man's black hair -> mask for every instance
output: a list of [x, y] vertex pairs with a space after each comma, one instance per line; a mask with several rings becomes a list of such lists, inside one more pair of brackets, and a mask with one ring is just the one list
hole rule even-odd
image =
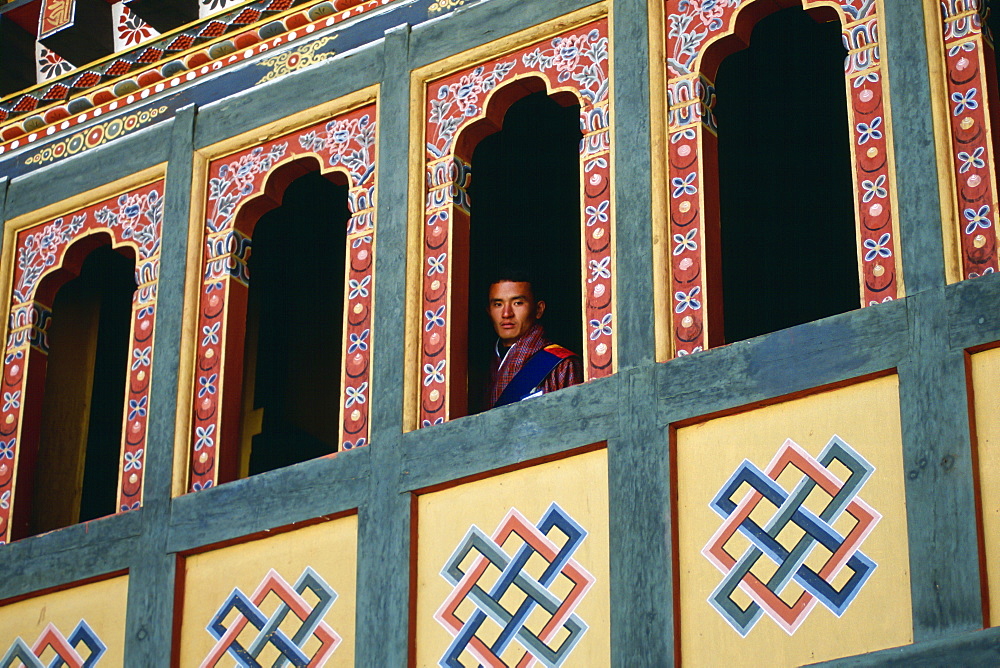
[[530, 284], [532, 288], [532, 293], [535, 301], [544, 301], [544, 282], [538, 274], [526, 268], [522, 267], [511, 266], [502, 268], [494, 274], [490, 281], [489, 286], [505, 281], [514, 282], [526, 282]]

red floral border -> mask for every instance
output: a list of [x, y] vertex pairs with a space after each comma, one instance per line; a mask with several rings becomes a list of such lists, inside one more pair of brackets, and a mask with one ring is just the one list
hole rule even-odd
[[[712, 222], [705, 208], [717, 208], [705, 202], [704, 188], [713, 185], [717, 175], [705, 173], [704, 160], [714, 149], [715, 122], [712, 111], [715, 101], [715, 88], [699, 69], [705, 52], [719, 37], [734, 33], [735, 16], [757, 0], [720, 0], [716, 2], [690, 2], [686, 0], [665, 0], [668, 21], [667, 56], [669, 109], [668, 182], [670, 197], [670, 215], [673, 340], [675, 355], [680, 356], [703, 350], [709, 345], [705, 311], [715, 307], [706, 303], [706, 263], [704, 230]], [[879, 49], [880, 19], [876, 2], [852, 0], [840, 4], [840, 17], [849, 54], [844, 68], [848, 91], [854, 179], [863, 297], [861, 307], [896, 299], [899, 285], [889, 168], [884, 76]], [[803, 2], [804, 9], [821, 6], [829, 10], [829, 4], [818, 0]]]
[[37, 439], [37, 425], [31, 425], [24, 414], [29, 392], [43, 391], [45, 380], [32, 370], [43, 364], [47, 351], [46, 329], [50, 316], [50, 305], [38, 299], [36, 292], [43, 278], [61, 268], [78, 271], [79, 267], [65, 267], [67, 249], [85, 237], [101, 231], [110, 235], [114, 246], [131, 246], [135, 251], [137, 288], [133, 300], [129, 372], [124, 411], [124, 432], [120, 465], [119, 512], [138, 509], [142, 502], [149, 396], [163, 209], [163, 184], [161, 180], [21, 231], [16, 235], [15, 262], [3, 369], [2, 410], [0, 420], [0, 543], [10, 540], [10, 524], [16, 502], [14, 472], [18, 467], [22, 438]]
[[[219, 449], [238, 447], [242, 356], [242, 330], [231, 336], [230, 329], [245, 318], [246, 288], [250, 279], [245, 267], [251, 249], [248, 230], [237, 229], [236, 214], [241, 205], [263, 192], [268, 176], [280, 165], [308, 155], [320, 159], [323, 173], [336, 169], [347, 174], [349, 183], [348, 268], [345, 290], [345, 328], [342, 345], [344, 395], [341, 399], [341, 448], [346, 449], [368, 445], [369, 432], [370, 363], [373, 337], [371, 326], [374, 281], [376, 104], [372, 103], [320, 123], [210, 162], [207, 213], [203, 234], [202, 285], [200, 292], [191, 446], [190, 492], [208, 488], [220, 482]], [[235, 350], [241, 351], [222, 366], [224, 359]]]
[[614, 371], [613, 272], [613, 226], [611, 218], [609, 72], [607, 19], [601, 19], [505, 55], [427, 83], [425, 164], [426, 183], [423, 233], [419, 427], [424, 427], [450, 420], [450, 391], [447, 381], [452, 365], [463, 362], [451, 359], [453, 292], [453, 254], [466, 250], [454, 248], [454, 222], [470, 215], [466, 189], [472, 174], [468, 161], [456, 148], [456, 139], [472, 124], [486, 117], [486, 104], [491, 92], [526, 74], [545, 79], [549, 91], [570, 90], [580, 98], [583, 136], [580, 155], [583, 192], [581, 231], [586, 235], [584, 257], [586, 270], [585, 289], [586, 346], [584, 356], [587, 380], [610, 375]]

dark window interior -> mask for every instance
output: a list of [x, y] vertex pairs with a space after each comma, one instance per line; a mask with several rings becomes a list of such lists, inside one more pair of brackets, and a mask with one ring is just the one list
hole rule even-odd
[[129, 342], [133, 295], [136, 288], [133, 260], [105, 245], [91, 252], [84, 262], [79, 276], [63, 285], [55, 295], [48, 335], [50, 349], [47, 365], [30, 532], [34, 534], [112, 514], [117, 510], [117, 485], [120, 459], [123, 412], [129, 360]]
[[726, 58], [717, 72], [717, 102], [724, 324], [726, 342], [732, 342], [858, 308], [860, 301], [850, 149], [851, 134], [847, 118], [841, 26], [837, 21], [818, 23], [798, 7], [771, 14], [755, 25], [749, 47]]
[[293, 180], [284, 193], [281, 206], [263, 215], [254, 230], [249, 265], [250, 279], [245, 373], [253, 373], [253, 407], [261, 411], [261, 431], [253, 436], [248, 468], [250, 476], [335, 452], [338, 448], [344, 275], [345, 269], [346, 225], [349, 217], [347, 185], [337, 185], [315, 171]]
[[[988, 33], [988, 40], [984, 39], [986, 60], [985, 66], [988, 91], [981, 96], [980, 104], [987, 100], [989, 104], [989, 114], [991, 121], [993, 150], [996, 156], [1000, 151], [1000, 103], [998, 85], [998, 70], [1000, 70], [1000, 54], [998, 54], [996, 41], [1000, 32], [1000, 2], [987, 0], [987, 18], [984, 32]], [[990, 58], [990, 48], [992, 48], [992, 58]]]
[[480, 141], [472, 157], [470, 244], [469, 335], [469, 413], [481, 411], [491, 353], [496, 337], [486, 311], [489, 282], [502, 269], [515, 267], [529, 270], [542, 284], [547, 308], [542, 320], [548, 338], [582, 354], [582, 338], [579, 146], [581, 136], [578, 105], [563, 106], [541, 92], [528, 95], [512, 105], [503, 118], [502, 130]]

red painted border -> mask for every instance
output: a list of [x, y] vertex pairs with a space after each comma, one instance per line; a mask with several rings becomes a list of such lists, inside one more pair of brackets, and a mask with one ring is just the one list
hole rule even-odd
[[582, 193], [581, 232], [584, 236], [586, 347], [584, 354], [586, 379], [608, 376], [614, 371], [613, 254], [610, 175], [610, 74], [607, 19], [601, 19], [426, 84], [425, 152], [424, 165], [426, 174], [421, 280], [420, 427], [441, 423], [464, 412], [464, 392], [452, 393], [447, 378], [460, 376], [464, 364], [465, 324], [451, 315], [463, 312], [467, 279], [467, 238], [470, 208], [466, 191], [471, 178], [470, 157], [477, 141], [492, 131], [507, 105], [530, 91], [517, 83], [529, 77], [541, 82], [550, 93], [565, 91], [579, 99], [582, 136], [580, 155]]
[[[716, 93], [710, 79], [724, 54], [718, 39], [736, 33], [746, 36], [756, 20], [778, 7], [755, 0], [727, 3], [694, 3], [683, 0], [665, 0], [669, 29], [667, 40], [668, 93], [669, 101], [668, 186], [670, 197], [671, 273], [673, 348], [678, 357], [722, 343], [720, 302], [705, 295], [718, 294], [720, 266], [705, 254], [719, 225], [716, 164], [716, 127], [712, 112]], [[845, 66], [854, 169], [855, 203], [863, 297], [861, 307], [895, 299], [898, 295], [898, 266], [890, 190], [884, 75], [879, 49], [880, 19], [876, 3], [852, 0], [842, 3], [838, 13], [849, 54]], [[834, 11], [824, 0], [803, 0], [803, 8]]]
[[[21, 496], [15, 493], [13, 475], [15, 468], [25, 475], [30, 475], [37, 443], [47, 350], [46, 328], [52, 299], [60, 284], [47, 280], [40, 295], [39, 285], [58, 270], [66, 270], [67, 278], [79, 270], [88, 249], [85, 238], [98, 233], [110, 236], [113, 247], [129, 246], [135, 253], [137, 290], [134, 295], [128, 384], [125, 400], [119, 488], [119, 513], [141, 507], [142, 499], [151, 371], [163, 208], [163, 180], [159, 181], [17, 232], [10, 315], [3, 368], [2, 409], [0, 423], [0, 507], [0, 544], [11, 539], [11, 525], [23, 521], [14, 508]], [[22, 490], [30, 491], [31, 484], [21, 481]]]
[[950, 147], [953, 160], [954, 202], [958, 215], [962, 279], [968, 279], [995, 272], [998, 268], [996, 219], [997, 191], [994, 173], [995, 145], [990, 121], [991, 107], [997, 104], [996, 64], [992, 46], [984, 39], [979, 0], [947, 0], [940, 3], [942, 16], [946, 82], [948, 98]]
[[[369, 429], [370, 364], [372, 344], [371, 314], [374, 294], [375, 172], [376, 104], [371, 103], [322, 122], [213, 161], [209, 165], [209, 188], [204, 229], [193, 411], [189, 491], [198, 491], [235, 477], [236, 455], [239, 449], [243, 344], [243, 325], [246, 317], [247, 261], [250, 251], [250, 232], [260, 213], [278, 204], [269, 197], [274, 185], [268, 182], [290, 163], [302, 159], [320, 163], [322, 172], [339, 171], [348, 178], [350, 217], [347, 230], [347, 282], [345, 289], [345, 315], [342, 348], [344, 395], [341, 399], [341, 448], [346, 449], [368, 445]], [[253, 207], [248, 216], [236, 216], [243, 206]]]

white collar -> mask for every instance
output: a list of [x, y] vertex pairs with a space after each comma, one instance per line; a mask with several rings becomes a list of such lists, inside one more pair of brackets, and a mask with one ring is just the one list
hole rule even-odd
[[496, 356], [501, 358], [501, 360], [498, 368], [502, 368], [504, 364], [512, 349], [517, 345], [518, 341], [517, 341], [506, 349], [506, 352], [501, 356], [499, 349], [499, 343], [501, 339], [499, 337], [495, 344], [495, 350]]

